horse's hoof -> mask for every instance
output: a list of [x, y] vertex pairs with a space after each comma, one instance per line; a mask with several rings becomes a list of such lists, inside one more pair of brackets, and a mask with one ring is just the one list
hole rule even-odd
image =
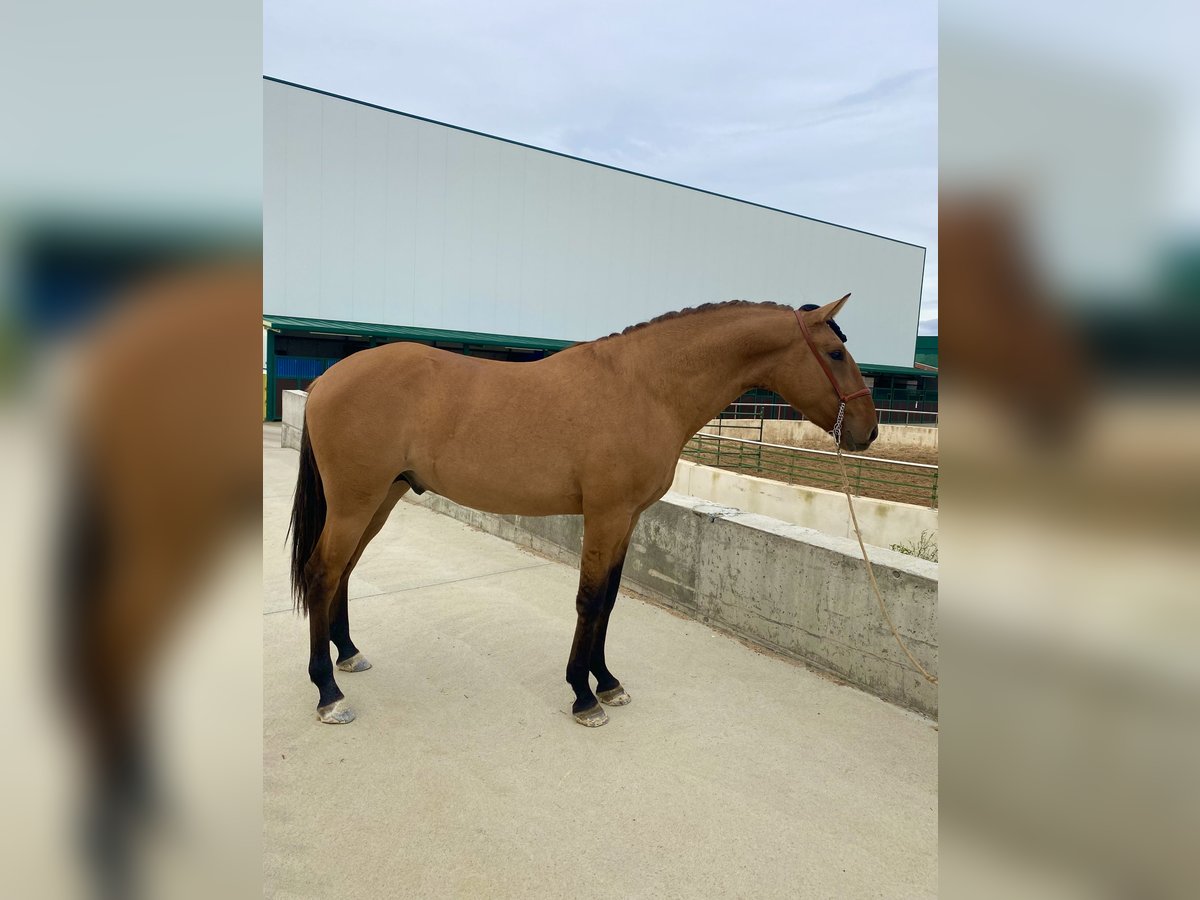
[[327, 724], [346, 724], [352, 722], [355, 718], [355, 714], [344, 698], [323, 707], [318, 707], [317, 712], [320, 721]]
[[597, 704], [583, 711], [573, 714], [576, 721], [582, 725], [589, 727], [598, 727], [608, 723], [608, 716], [600, 705]]
[[337, 668], [342, 671], [349, 672], [361, 672], [372, 668], [372, 663], [360, 652], [345, 660], [337, 662]]
[[597, 696], [601, 703], [610, 706], [624, 706], [631, 702], [631, 697], [619, 683], [616, 687], [606, 691], [598, 691]]

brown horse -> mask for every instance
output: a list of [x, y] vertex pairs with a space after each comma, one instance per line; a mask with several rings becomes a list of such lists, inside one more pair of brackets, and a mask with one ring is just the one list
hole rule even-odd
[[955, 338], [944, 351], [955, 374], [955, 383], [979, 394], [970, 402], [989, 401], [998, 419], [1008, 419], [1045, 447], [1068, 443], [1086, 420], [1089, 383], [1093, 382], [1081, 337], [1064, 309], [1041, 278], [1030, 249], [1028, 229], [1023, 229], [1017, 200], [997, 194], [957, 194], [944, 191], [939, 194], [940, 260], [940, 295], [953, 298], [948, 314], [953, 317]]
[[[298, 606], [310, 617], [310, 677], [319, 690], [318, 717], [325, 723], [349, 723], [354, 717], [334, 679], [329, 640], [338, 648], [338, 669], [354, 672], [370, 667], [349, 637], [347, 580], [364, 550], [407, 490], [429, 491], [486, 512], [529, 516], [583, 514], [584, 534], [576, 608], [578, 619], [565, 677], [575, 693], [574, 716], [582, 725], [603, 725], [608, 717], [599, 704], [624, 706], [631, 698], [605, 664], [605, 638], [630, 537], [641, 513], [668, 491], [684, 443], [730, 402], [751, 387], [770, 388], [820, 426], [837, 430], [842, 448], [863, 451], [877, 436], [876, 412], [860, 373], [831, 320], [850, 295], [821, 308], [735, 301], [671, 313], [607, 338], [575, 346], [539, 362], [512, 363], [475, 359], [406, 342], [360, 352], [335, 365], [312, 386], [307, 406], [292, 524], [292, 578]], [[589, 672], [597, 678], [597, 694], [591, 692]]]
[[[141, 276], [114, 294], [112, 304], [76, 346], [74, 402], [68, 412], [71, 436], [64, 479], [68, 486], [58, 553], [58, 647], [53, 659], [87, 775], [83, 834], [100, 896], [136, 896], [145, 858], [136, 837], [159, 809], [153, 770], [166, 768], [151, 738], [154, 693], [161, 667], [196, 598], [193, 591], [239, 528], [261, 519], [261, 339], [262, 270], [258, 263], [215, 262], [167, 267]], [[212, 365], [213, 347], [223, 350], [225, 365]]]

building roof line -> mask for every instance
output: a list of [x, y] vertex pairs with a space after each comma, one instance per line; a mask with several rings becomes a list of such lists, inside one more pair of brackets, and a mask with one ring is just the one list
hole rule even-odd
[[407, 112], [264, 74], [263, 80], [344, 101], [396, 115], [444, 127], [602, 168], [758, 208], [919, 249], [926, 251], [925, 247], [910, 242], [751, 201], [634, 171], [511, 139]]
[[[424, 326], [392, 325], [263, 313], [262, 327], [275, 332], [305, 333], [328, 337], [376, 338], [470, 344], [516, 349], [558, 351], [589, 342], [438, 328]], [[932, 374], [913, 367], [866, 363], [858, 364], [865, 374], [900, 374], [909, 375]]]

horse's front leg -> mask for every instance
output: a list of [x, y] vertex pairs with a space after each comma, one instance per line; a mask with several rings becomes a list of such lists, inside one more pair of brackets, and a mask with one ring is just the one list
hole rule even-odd
[[605, 657], [605, 649], [608, 625], [618, 595], [624, 562], [629, 540], [627, 536], [615, 566], [610, 573], [606, 591], [605, 600], [592, 651], [590, 669], [597, 682], [596, 691], [599, 702], [611, 706], [622, 706], [631, 702], [631, 697], [618, 680], [608, 669]]
[[619, 569], [630, 525], [631, 515], [608, 512], [599, 514], [585, 512], [583, 548], [577, 597], [577, 625], [566, 671], [566, 679], [576, 694], [572, 712], [577, 722], [590, 727], [603, 726], [609, 719], [592, 691], [589, 679], [594, 649], [599, 639], [612, 574]]

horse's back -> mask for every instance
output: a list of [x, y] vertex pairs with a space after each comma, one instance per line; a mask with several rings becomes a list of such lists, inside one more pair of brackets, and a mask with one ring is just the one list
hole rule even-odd
[[628, 432], [630, 392], [585, 346], [536, 362], [513, 363], [473, 358], [416, 344], [393, 344], [356, 353], [329, 369], [311, 388], [307, 417], [319, 465], [337, 465], [365, 483], [387, 484], [404, 472], [422, 486], [459, 503], [492, 512], [532, 515], [580, 513], [585, 493], [637, 493], [640, 480], [669, 481], [674, 458], [661, 473], [642, 456], [640, 443], [631, 445]]

